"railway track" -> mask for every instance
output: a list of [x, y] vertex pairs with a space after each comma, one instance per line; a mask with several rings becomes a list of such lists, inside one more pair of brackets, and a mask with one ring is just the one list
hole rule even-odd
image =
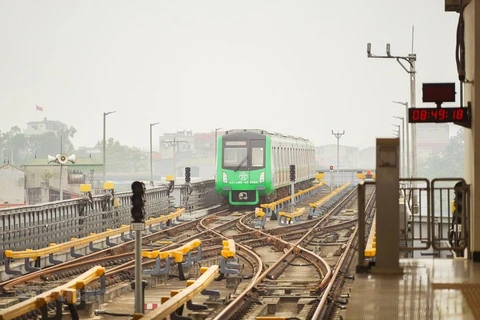
[[[209, 215], [198, 221], [191, 221], [142, 237], [142, 245], [144, 249], [170, 250], [194, 239], [202, 239], [203, 260], [214, 259], [218, 256], [223, 239], [234, 239], [239, 248], [237, 252], [244, 265], [243, 275], [251, 281], [242, 281], [232, 292], [226, 308], [217, 308], [208, 318], [213, 319], [241, 319], [260, 310], [260, 302], [272, 311], [276, 311], [277, 306], [281, 306], [278, 312], [294, 304], [301, 305], [305, 319], [311, 317], [318, 306], [338, 268], [337, 263], [349, 260], [344, 253], [338, 256], [338, 252], [346, 252], [354, 243], [353, 239], [356, 219], [343, 220], [335, 219], [345, 205], [351, 205], [355, 192], [353, 191], [327, 214], [319, 218], [287, 226], [264, 230], [254, 229], [252, 221], [254, 216], [253, 212], [236, 217], [226, 210]], [[3, 295], [18, 295], [30, 291], [47, 290], [63, 284], [91, 267], [100, 265], [106, 268], [105, 278], [107, 287], [112, 287], [122, 282], [133, 280], [134, 272], [134, 240], [67, 262], [1, 283], [0, 288]], [[142, 264], [143, 269], [154, 268], [155, 261], [145, 259]], [[97, 280], [89, 285], [89, 290], [97, 290], [101, 284]], [[173, 245], [159, 245], [157, 241], [174, 239]], [[273, 247], [273, 261], [264, 261], [265, 256], [270, 255]], [[291, 301], [285, 304], [281, 296], [288, 297]], [[23, 319], [36, 316], [34, 313], [26, 315]]]
[[[282, 316], [301, 319], [307, 319], [311, 318], [319, 302], [330, 285], [332, 277], [335, 273], [337, 265], [351, 245], [355, 234], [351, 230], [355, 228], [356, 221], [353, 217], [348, 221], [341, 221], [337, 219], [345, 206], [351, 205], [356, 194], [354, 189], [326, 214], [320, 218], [285, 227], [259, 231], [254, 229], [250, 222], [253, 215], [248, 215], [239, 220], [239, 229], [243, 232], [253, 232], [269, 246], [276, 248], [273, 256], [267, 252], [272, 248], [261, 248], [256, 241], [249, 241], [244, 243], [253, 248], [264, 260], [271, 259], [271, 265], [245, 288], [237, 293], [235, 299], [227, 307], [208, 318], [215, 319], [254, 319], [258, 316]], [[343, 239], [349, 240], [338, 242]]]

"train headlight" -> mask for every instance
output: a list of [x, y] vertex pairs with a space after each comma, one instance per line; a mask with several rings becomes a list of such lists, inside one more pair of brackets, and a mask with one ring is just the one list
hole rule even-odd
[[222, 179], [223, 183], [228, 183], [228, 180], [227, 175], [224, 171], [222, 174]]
[[265, 180], [265, 172], [263, 172], [260, 174], [259, 181], [261, 183], [263, 183]]

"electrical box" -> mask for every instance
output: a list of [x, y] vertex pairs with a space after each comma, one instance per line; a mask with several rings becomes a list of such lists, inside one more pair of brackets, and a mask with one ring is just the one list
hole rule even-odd
[[[445, 2], [445, 11], [448, 12], [460, 12], [460, 0], [444, 0]], [[472, 1], [470, 0], [463, 0], [463, 5], [465, 6]]]

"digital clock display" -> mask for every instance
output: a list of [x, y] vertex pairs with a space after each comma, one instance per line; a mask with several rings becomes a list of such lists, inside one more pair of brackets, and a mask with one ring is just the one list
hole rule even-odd
[[464, 122], [469, 120], [469, 115], [468, 108], [454, 107], [446, 108], [409, 108], [409, 123], [419, 123], [452, 122]]

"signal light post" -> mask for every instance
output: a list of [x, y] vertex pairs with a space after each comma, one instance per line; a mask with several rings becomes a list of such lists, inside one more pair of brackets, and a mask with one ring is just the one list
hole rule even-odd
[[191, 168], [189, 167], [185, 167], [185, 181], [186, 183], [190, 183], [191, 179]]
[[145, 205], [146, 201], [145, 196], [145, 186], [144, 182], [134, 181], [131, 186], [132, 191], [131, 202], [132, 206], [131, 211], [132, 220], [130, 229], [135, 231], [135, 301], [135, 305], [134, 312], [138, 314], [143, 314], [144, 312], [142, 281], [142, 269], [141, 265], [142, 261], [142, 231], [145, 230]]
[[290, 172], [291, 190], [291, 207], [290, 212], [293, 213], [294, 211], [295, 203], [294, 196], [295, 192], [295, 188], [294, 187], [296, 178], [295, 169], [295, 165], [290, 165]]
[[332, 191], [332, 186], [334, 181], [333, 176], [333, 170], [334, 168], [331, 164], [330, 169], [330, 194]]

